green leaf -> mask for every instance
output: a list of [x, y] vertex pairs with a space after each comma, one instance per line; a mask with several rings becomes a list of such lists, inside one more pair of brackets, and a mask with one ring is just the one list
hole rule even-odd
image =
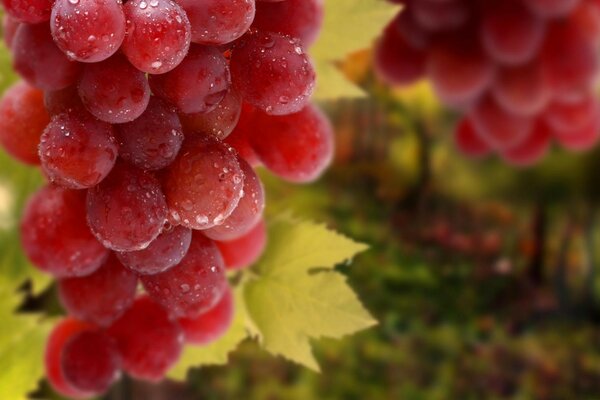
[[234, 292], [235, 304], [235, 316], [231, 326], [225, 335], [215, 342], [205, 346], [198, 346], [186, 345], [180, 360], [174, 368], [168, 374], [170, 378], [182, 381], [186, 379], [187, 373], [190, 368], [198, 367], [208, 365], [222, 365], [227, 364], [229, 354], [236, 349], [239, 344], [248, 336], [246, 329], [246, 317], [245, 308], [243, 302], [241, 287], [239, 285]]
[[333, 270], [335, 264], [349, 260], [359, 252], [364, 251], [367, 247], [329, 230], [325, 226], [309, 222], [302, 222], [280, 217], [272, 223], [269, 230], [270, 243], [265, 255], [255, 269], [259, 273], [246, 283], [244, 293], [249, 321], [248, 326], [258, 338], [267, 351], [287, 358], [315, 370], [319, 367], [312, 353], [310, 339], [339, 338], [373, 326], [376, 322], [363, 307], [347, 283], [343, 275]]
[[316, 100], [329, 100], [344, 97], [360, 97], [365, 94], [353, 84], [345, 79], [333, 63], [342, 59], [351, 52], [370, 47], [375, 39], [382, 31], [385, 26], [400, 9], [396, 6], [383, 0], [325, 0], [325, 13], [323, 27], [321, 35], [311, 50], [317, 70], [318, 81], [315, 96]]

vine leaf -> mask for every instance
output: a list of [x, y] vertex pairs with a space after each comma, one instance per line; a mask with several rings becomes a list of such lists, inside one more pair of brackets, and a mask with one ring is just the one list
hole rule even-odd
[[399, 8], [388, 2], [381, 0], [325, 0], [325, 13], [322, 33], [310, 52], [315, 62], [318, 79], [315, 96], [316, 100], [329, 100], [347, 97], [352, 98], [364, 96], [364, 92], [350, 81], [346, 79], [334, 63], [341, 60], [351, 52], [370, 47], [374, 40], [393, 17], [398, 12]]
[[272, 222], [269, 231], [270, 245], [261, 261], [255, 266], [256, 276], [249, 279], [244, 288], [244, 298], [249, 320], [248, 327], [268, 352], [284, 357], [317, 371], [319, 367], [311, 348], [311, 339], [327, 338], [339, 338], [372, 326], [377, 323], [363, 307], [342, 274], [333, 269], [336, 264], [349, 260], [358, 253], [367, 249], [366, 245], [357, 243], [318, 224], [280, 217]]

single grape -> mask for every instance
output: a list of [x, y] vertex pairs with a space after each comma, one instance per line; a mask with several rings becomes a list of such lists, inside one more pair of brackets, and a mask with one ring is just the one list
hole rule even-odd
[[47, 25], [43, 24], [33, 25], [21, 24], [17, 31], [13, 41], [13, 62], [15, 70], [32, 85], [43, 90], [58, 90], [66, 88], [76, 82], [81, 71], [81, 65], [68, 59], [62, 51], [55, 45]]
[[244, 176], [243, 195], [233, 212], [222, 224], [203, 231], [206, 236], [214, 240], [232, 240], [241, 237], [252, 229], [261, 219], [263, 214], [265, 203], [265, 196], [264, 189], [259, 177], [250, 165], [241, 158], [237, 158]]
[[600, 113], [597, 108], [594, 116], [590, 121], [580, 128], [563, 131], [553, 131], [556, 141], [563, 147], [573, 152], [581, 152], [589, 150], [597, 144], [600, 138]]
[[94, 237], [85, 222], [85, 192], [69, 190], [50, 185], [43, 188], [33, 195], [27, 204], [21, 222], [21, 241], [26, 254], [33, 264], [43, 271], [51, 274], [58, 278], [84, 276], [91, 274], [99, 268], [108, 256], [108, 252]]
[[309, 105], [302, 110], [294, 114], [279, 116], [273, 116], [257, 111], [254, 116], [254, 126], [257, 132], [249, 138], [252, 147], [264, 165], [271, 171], [284, 179], [294, 182], [308, 182], [316, 180], [329, 165], [333, 157], [334, 149], [333, 130], [327, 118], [316, 106]]
[[117, 163], [108, 177], [97, 186], [89, 190], [87, 196], [87, 219], [93, 233], [106, 247], [115, 251], [132, 251], [144, 249], [159, 235], [166, 220], [167, 210], [165, 198], [161, 190], [159, 181], [149, 173], [135, 168], [125, 163]]
[[126, 20], [120, 0], [56, 0], [53, 7], [50, 23], [52, 34], [57, 45], [70, 59], [82, 62], [93, 63], [107, 59], [115, 53], [121, 45], [125, 36], [126, 28]]
[[142, 297], [137, 299], [131, 308], [109, 328], [108, 333], [116, 339], [118, 348], [123, 360], [123, 369], [134, 378], [157, 382], [163, 379], [168, 369], [176, 363], [182, 351], [183, 339], [183, 334], [179, 325], [170, 319], [167, 311], [148, 297]]
[[266, 246], [267, 238], [266, 224], [262, 220], [249, 232], [237, 239], [230, 241], [218, 241], [216, 244], [223, 258], [225, 265], [228, 270], [237, 270], [248, 267], [255, 263], [261, 256]]
[[66, 317], [56, 324], [56, 325], [50, 333], [47, 339], [44, 360], [46, 377], [51, 386], [55, 391], [64, 396], [75, 399], [84, 399], [90, 396], [89, 394], [73, 387], [65, 378], [61, 362], [62, 353], [66, 343], [72, 338], [82, 332], [94, 329], [93, 325], [77, 320], [71, 317]]
[[527, 167], [535, 164], [538, 162], [545, 156], [549, 149], [551, 144], [551, 133], [547, 126], [543, 123], [538, 122], [525, 140], [513, 147], [507, 149], [501, 152], [501, 157], [510, 165], [521, 167]]
[[52, 116], [64, 113], [73, 112], [86, 112], [79, 96], [77, 86], [73, 85], [61, 90], [53, 91], [46, 91], [44, 94], [44, 105], [48, 113]]
[[176, 157], [182, 145], [184, 137], [180, 120], [174, 108], [162, 100], [156, 97], [152, 97], [144, 113], [134, 121], [116, 126], [117, 135], [119, 140], [121, 157], [139, 168], [147, 170], [158, 170], [166, 167], [171, 164]]
[[230, 89], [214, 110], [207, 112], [188, 114], [180, 114], [181, 123], [185, 132], [189, 134], [202, 134], [211, 135], [220, 140], [225, 139], [235, 128], [239, 121], [242, 108], [242, 99], [237, 91]]
[[2, 0], [2, 3], [7, 14], [16, 20], [20, 22], [31, 24], [35, 24], [48, 21], [50, 18], [52, 7], [54, 0]]
[[235, 152], [231, 148], [211, 137], [205, 136], [194, 136], [186, 139], [178, 157], [168, 169], [164, 178], [163, 185], [172, 219], [191, 229], [207, 229], [220, 224], [230, 215], [238, 204], [243, 194], [244, 175], [237, 160]]
[[195, 45], [190, 48], [188, 55], [182, 63], [172, 71], [161, 75], [150, 75], [149, 80], [153, 93], [176, 106], [180, 112], [187, 113], [208, 112], [216, 108], [229, 90], [231, 78], [226, 59], [217, 48]]
[[11, 49], [15, 34], [21, 24], [19, 21], [7, 14], [5, 14], [2, 19], [2, 31], [5, 44], [8, 49]]
[[256, 6], [256, 14], [252, 27], [259, 30], [270, 32], [276, 32], [299, 39], [303, 45], [307, 48], [315, 41], [322, 26], [324, 14], [323, 5], [323, 0], [288, 0], [281, 2], [258, 2]]
[[168, 310], [170, 314], [179, 317], [194, 318], [215, 306], [223, 295], [227, 287], [227, 282], [223, 260], [215, 243], [198, 232], [194, 232], [188, 252], [181, 262], [176, 266], [162, 273], [151, 275], [142, 275], [140, 279], [148, 295]]
[[220, 301], [211, 309], [193, 319], [183, 318], [178, 320], [184, 332], [186, 342], [195, 345], [205, 345], [217, 340], [227, 332], [233, 322], [234, 312], [234, 302], [231, 288], [227, 288]]
[[62, 370], [66, 381], [78, 390], [92, 394], [98, 395], [106, 392], [115, 381], [120, 377], [121, 359], [118, 353], [115, 341], [103, 332], [88, 330], [77, 333], [65, 342], [61, 357]]
[[249, 138], [254, 131], [253, 119], [253, 115], [256, 111], [255, 108], [246, 103], [242, 103], [242, 107], [238, 123], [230, 134], [225, 139], [225, 143], [226, 143], [237, 151], [237, 153], [251, 165], [256, 166], [260, 165], [260, 160], [250, 145]]
[[137, 276], [122, 265], [112, 254], [97, 271], [85, 277], [67, 278], [59, 280], [58, 284], [59, 296], [62, 304], [69, 314], [79, 319], [90, 322], [99, 326], [108, 326], [125, 312], [134, 303], [137, 285]]
[[513, 114], [504, 110], [492, 97], [486, 96], [479, 101], [470, 112], [470, 118], [476, 131], [483, 140], [493, 149], [500, 150], [504, 150], [512, 147], [523, 141], [530, 133], [533, 127], [533, 122], [532, 118]]
[[308, 103], [315, 86], [315, 72], [308, 57], [299, 41], [277, 33], [259, 32], [247, 35], [237, 44], [232, 53], [230, 64], [233, 84], [240, 92], [245, 101], [270, 114], [277, 115], [289, 114], [299, 111]]
[[549, 105], [544, 114], [545, 120], [553, 130], [567, 133], [571, 130], [578, 130], [588, 125], [597, 115], [600, 105], [595, 94], [591, 93], [575, 101], [566, 102], [556, 101]]
[[179, 264], [187, 253], [192, 239], [192, 231], [186, 227], [177, 226], [166, 229], [145, 249], [137, 251], [117, 253], [117, 256], [122, 263], [129, 268], [139, 274], [146, 275], [150, 275], [163, 272]]
[[189, 49], [191, 37], [191, 27], [187, 16], [183, 9], [172, 0], [130, 0], [123, 6], [127, 22], [127, 32], [123, 43], [122, 50], [132, 64], [141, 71], [153, 74], [160, 74], [170, 71], [182, 62]]
[[407, 44], [413, 48], [421, 50], [426, 50], [430, 43], [433, 31], [431, 32], [424, 28], [416, 21], [413, 7], [410, 4], [401, 10], [390, 24], [394, 26], [398, 33], [404, 40]]
[[184, 9], [191, 23], [191, 28], [192, 42], [207, 45], [217, 45], [229, 43], [242, 36], [249, 28], [255, 16], [255, 0], [205, 0], [201, 1], [191, 0], [176, 0]]
[[413, 47], [402, 37], [396, 26], [395, 20], [384, 31], [382, 38], [377, 43], [374, 54], [375, 60], [375, 71], [382, 80], [392, 85], [405, 86], [410, 85], [414, 83], [425, 76], [425, 71], [426, 55], [424, 51]]
[[579, 0], [523, 0], [524, 4], [530, 8], [535, 13], [541, 17], [546, 18], [554, 18], [563, 17], [569, 14], [581, 1]]
[[150, 100], [150, 88], [143, 72], [136, 69], [124, 58], [118, 55], [102, 62], [88, 65], [84, 68], [79, 84], [78, 90], [84, 105], [96, 118], [113, 124], [130, 122], [138, 118], [145, 110]]
[[38, 155], [38, 147], [41, 135], [46, 126], [50, 122], [50, 118], [44, 107], [43, 93], [24, 82], [17, 82], [6, 91], [0, 103], [0, 143], [8, 153], [20, 161], [29, 164], [35, 165], [40, 163]]
[[477, 159], [482, 158], [490, 154], [491, 150], [485, 141], [482, 139], [474, 128], [472, 122], [467, 118], [463, 118], [458, 124], [454, 134], [455, 144], [458, 150], [464, 155], [470, 158]]
[[110, 172], [114, 166], [118, 155], [118, 147], [112, 126], [104, 122], [97, 120], [82, 110], [60, 114], [54, 117], [41, 136], [39, 151], [42, 167], [48, 178], [53, 182], [61, 186], [72, 189], [83, 189], [95, 186], [103, 180]]

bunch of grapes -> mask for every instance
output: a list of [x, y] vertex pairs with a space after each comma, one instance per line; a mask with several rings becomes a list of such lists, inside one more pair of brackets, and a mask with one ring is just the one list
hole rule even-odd
[[[30, 198], [22, 217], [21, 238], [25, 253], [37, 268], [56, 277], [60, 301], [70, 315], [56, 326], [48, 341], [45, 363], [50, 384], [59, 392], [75, 399], [104, 393], [123, 371], [136, 378], [153, 381], [162, 379], [181, 354], [183, 344], [204, 345], [222, 336], [232, 321], [234, 303], [226, 272], [251, 265], [260, 255], [266, 241], [263, 186], [253, 167], [261, 165], [282, 178], [297, 183], [313, 181], [324, 171], [333, 156], [333, 134], [327, 118], [309, 102], [315, 83], [315, 73], [306, 51], [319, 33], [323, 13], [322, 0], [133, 0], [118, 0], [2, 0], [5, 9], [4, 38], [22, 80], [9, 89], [0, 103], [0, 142], [8, 153], [24, 163], [38, 165], [49, 183]], [[145, 293], [137, 295], [140, 281]]]
[[541, 159], [550, 147], [553, 140], [570, 151], [582, 151], [590, 148], [598, 141], [600, 129], [600, 113], [598, 101], [594, 94], [594, 85], [599, 66], [600, 20], [600, 2], [596, 0], [390, 0], [405, 6], [384, 31], [375, 51], [376, 71], [383, 80], [395, 85], [409, 85], [424, 77], [429, 78], [437, 95], [446, 105], [458, 109], [464, 114], [455, 131], [455, 141], [459, 150], [468, 156], [479, 158], [494, 152], [512, 165], [530, 165]]

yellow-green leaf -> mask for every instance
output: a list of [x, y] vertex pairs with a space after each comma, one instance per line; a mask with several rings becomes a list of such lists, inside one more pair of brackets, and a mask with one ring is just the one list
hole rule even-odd
[[244, 293], [247, 312], [255, 334], [267, 351], [284, 357], [315, 370], [320, 369], [311, 351], [310, 339], [329, 338], [339, 338], [373, 326], [376, 322], [364, 308], [352, 290], [347, 284], [344, 276], [331, 268], [336, 264], [351, 259], [355, 254], [366, 249], [365, 245], [357, 243], [320, 225], [310, 222], [301, 222], [281, 218], [273, 222], [269, 230], [270, 244], [265, 255], [256, 267], [258, 274], [246, 283]]

